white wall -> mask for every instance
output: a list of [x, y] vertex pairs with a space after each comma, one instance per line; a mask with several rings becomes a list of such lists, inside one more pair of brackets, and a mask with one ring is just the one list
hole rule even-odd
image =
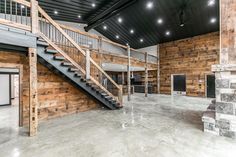
[[151, 46], [139, 49], [137, 50], [144, 52], [148, 52], [148, 54], [155, 56], [157, 56], [157, 45], [153, 45], [155, 46]]
[[8, 74], [0, 74], [0, 106], [2, 105], [6, 105], [10, 104], [10, 75]]

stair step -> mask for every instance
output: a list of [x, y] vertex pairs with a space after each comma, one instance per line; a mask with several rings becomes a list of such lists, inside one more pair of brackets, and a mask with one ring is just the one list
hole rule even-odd
[[82, 78], [81, 79], [82, 82], [86, 82], [86, 79]]
[[62, 65], [65, 66], [73, 66], [73, 64], [69, 62], [62, 62]]
[[108, 96], [108, 94], [106, 93], [101, 93], [101, 95], [105, 97], [106, 96]]
[[78, 77], [82, 77], [82, 74], [78, 73], [75, 73], [75, 76]]
[[110, 96], [105, 96], [104, 98], [108, 100], [114, 99]]
[[59, 53], [58, 52], [58, 51], [51, 49], [46, 49], [46, 53], [55, 54]]
[[46, 42], [44, 41], [37, 41], [37, 45], [39, 45], [47, 47], [50, 45]]
[[54, 56], [54, 59], [57, 60], [64, 60], [66, 59], [62, 56]]
[[75, 68], [69, 68], [70, 73], [71, 72], [75, 72], [80, 71], [79, 69]]

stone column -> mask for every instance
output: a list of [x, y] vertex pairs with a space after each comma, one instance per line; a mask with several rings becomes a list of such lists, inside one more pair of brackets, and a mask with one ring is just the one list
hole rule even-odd
[[222, 136], [230, 137], [235, 139], [236, 133], [236, 0], [220, 0], [220, 20], [221, 18], [220, 25], [220, 65], [212, 65], [212, 71], [215, 72], [216, 78], [216, 95], [215, 110], [215, 114], [212, 118], [210, 123], [206, 123], [203, 116], [204, 126], [204, 130], [210, 130], [216, 134]]

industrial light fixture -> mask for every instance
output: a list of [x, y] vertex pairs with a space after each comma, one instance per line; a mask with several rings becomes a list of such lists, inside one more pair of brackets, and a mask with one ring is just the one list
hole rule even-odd
[[120, 38], [119, 35], [116, 35], [116, 39], [119, 39]]
[[123, 20], [120, 16], [118, 19], [119, 24], [120, 23], [124, 22], [123, 21]]
[[78, 15], [78, 18], [81, 19], [81, 15]]
[[212, 24], [216, 22], [217, 21], [216, 18], [211, 18], [210, 20], [210, 24], [211, 22]]
[[142, 43], [144, 41], [141, 37], [140, 42]]
[[133, 28], [132, 30], [131, 28], [130, 33], [133, 34], [134, 32]]
[[148, 9], [152, 9], [153, 7], [153, 3], [154, 2], [151, 1], [147, 2], [146, 7]]
[[24, 9], [26, 7], [23, 5], [21, 5], [21, 8]]
[[208, 0], [208, 6], [211, 6], [215, 5], [215, 0]]
[[157, 21], [158, 24], [162, 24], [163, 22], [163, 21], [160, 17]]
[[55, 10], [54, 13], [56, 16], [58, 13], [58, 11]]
[[92, 3], [92, 7], [96, 7], [96, 4], [94, 3]]
[[107, 30], [107, 26], [104, 25], [103, 28], [105, 30]]
[[166, 31], [165, 35], [166, 33], [166, 36], [169, 36], [170, 35], [170, 31]]

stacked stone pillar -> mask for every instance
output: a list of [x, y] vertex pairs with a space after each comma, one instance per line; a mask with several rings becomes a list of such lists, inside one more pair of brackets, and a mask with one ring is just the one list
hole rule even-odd
[[[236, 137], [236, 0], [220, 0], [220, 60], [220, 65], [213, 65], [212, 70], [216, 76], [216, 100], [215, 105], [214, 116], [209, 117], [206, 113], [204, 118], [203, 115], [204, 127], [204, 131], [212, 132], [218, 135], [223, 136], [234, 138]], [[209, 110], [208, 113], [209, 116]]]

